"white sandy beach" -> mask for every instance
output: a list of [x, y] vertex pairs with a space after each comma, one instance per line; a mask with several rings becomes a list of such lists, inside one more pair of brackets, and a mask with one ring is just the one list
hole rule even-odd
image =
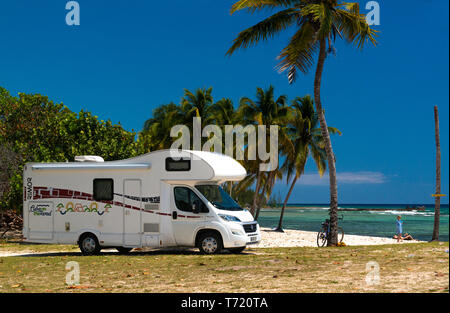
[[[270, 228], [261, 228], [262, 241], [259, 244], [250, 246], [256, 248], [279, 247], [317, 247], [317, 232], [284, 229], [284, 233], [272, 231]], [[389, 238], [365, 236], [353, 235], [346, 235], [345, 233], [343, 242], [348, 246], [367, 245], [397, 244], [397, 240]], [[404, 241], [399, 243], [416, 243], [421, 241], [415, 240], [410, 241]]]

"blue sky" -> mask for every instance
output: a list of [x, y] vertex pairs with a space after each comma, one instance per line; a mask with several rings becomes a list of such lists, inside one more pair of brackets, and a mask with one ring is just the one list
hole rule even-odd
[[[0, 2], [0, 27], [2, 36], [0, 54], [0, 85], [13, 92], [40, 93], [65, 104], [74, 111], [85, 109], [93, 112], [101, 118], [119, 122], [127, 129], [139, 130], [156, 106], [181, 99], [184, 89], [213, 86], [214, 98], [230, 97], [236, 105], [241, 96], [254, 97], [256, 87], [274, 86], [277, 94], [285, 94], [290, 98], [313, 93], [313, 73], [300, 77], [293, 85], [289, 85], [285, 76], [274, 71], [277, 54], [293, 32], [289, 31], [268, 42], [226, 58], [225, 53], [238, 32], [267, 16], [268, 12], [252, 15], [241, 11], [230, 17], [229, 10], [234, 1], [224, 0], [124, 1], [80, 0], [81, 26], [67, 26], [65, 22], [67, 0], [17, 0]], [[322, 97], [329, 126], [339, 127], [343, 136], [333, 138], [339, 182], [340, 203], [433, 203], [431, 195], [434, 191], [435, 159], [433, 105], [439, 105], [442, 149], [442, 192], [448, 194], [449, 136], [449, 2], [442, 0], [380, 0], [381, 18], [379, 45], [359, 51], [341, 42], [336, 43], [337, 55], [327, 58], [323, 80]], [[327, 178], [318, 179], [311, 161], [304, 176], [295, 187], [290, 202], [328, 203]], [[283, 181], [275, 189], [284, 194], [286, 187]], [[359, 1], [364, 12], [367, 1]], [[448, 197], [442, 200], [448, 204]]]

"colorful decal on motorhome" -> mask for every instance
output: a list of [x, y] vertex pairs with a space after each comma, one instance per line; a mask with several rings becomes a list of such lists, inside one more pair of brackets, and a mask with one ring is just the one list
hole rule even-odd
[[[81, 200], [94, 201], [92, 194], [67, 189], [63, 189], [48, 187], [33, 187], [33, 192], [29, 191], [30, 197], [31, 199], [31, 194], [33, 194], [33, 199], [59, 198], [65, 198]], [[146, 203], [160, 203], [160, 196], [152, 197], [139, 197], [114, 193], [114, 195], [127, 198], [132, 200], [139, 201]], [[111, 201], [104, 201], [107, 202], [113, 202]]]
[[155, 197], [140, 197], [124, 195], [116, 193], [113, 194], [122, 197], [124, 197], [132, 200], [145, 202], [146, 203], [160, 203], [160, 198], [159, 196]]
[[90, 205], [83, 205], [79, 203], [75, 203], [68, 201], [65, 206], [63, 203], [59, 203], [56, 207], [57, 207], [57, 212], [58, 212], [62, 215], [64, 215], [69, 212], [83, 213], [86, 212], [94, 212], [98, 214], [99, 215], [103, 215], [104, 213], [108, 213], [111, 206], [110, 204], [105, 204], [103, 210], [99, 211], [98, 206], [99, 205], [95, 202], [90, 203]]
[[29, 212], [36, 216], [51, 216], [52, 211], [50, 208], [50, 204], [32, 204], [31, 206], [30, 204]]
[[41, 199], [60, 198], [74, 199], [81, 200], [94, 201], [92, 194], [66, 189], [62, 189], [49, 187], [33, 187], [33, 200]]
[[[67, 199], [84, 200], [93, 202], [94, 200], [92, 194], [67, 189], [63, 189], [48, 187], [33, 187], [33, 200], [48, 199], [62, 199], [66, 198]], [[104, 204], [104, 211], [99, 212], [97, 209], [97, 213], [100, 215], [104, 214], [105, 212], [109, 212], [109, 210], [113, 205], [136, 210], [141, 210], [141, 207], [132, 206], [128, 204], [125, 204], [119, 201], [97, 201]], [[155, 203], [159, 203], [161, 197], [149, 197], [143, 198], [119, 194], [114, 195], [125, 197], [132, 200], [146, 202]], [[59, 211], [61, 214], [65, 214], [69, 211], [69, 212], [76, 212], [73, 206], [73, 202], [70, 211], [67, 207], [60, 202], [57, 207], [60, 205]], [[159, 212], [152, 210], [143, 209], [142, 211], [163, 216], [173, 216], [168, 213]], [[178, 217], [185, 218], [199, 218], [202, 216], [198, 216], [186, 215], [178, 214]]]

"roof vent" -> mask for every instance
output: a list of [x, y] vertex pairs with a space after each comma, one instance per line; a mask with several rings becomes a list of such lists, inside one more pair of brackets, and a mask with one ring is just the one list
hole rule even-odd
[[88, 155], [84, 155], [86, 156], [75, 156], [75, 161], [78, 162], [104, 162], [104, 159], [102, 157], [98, 156]]

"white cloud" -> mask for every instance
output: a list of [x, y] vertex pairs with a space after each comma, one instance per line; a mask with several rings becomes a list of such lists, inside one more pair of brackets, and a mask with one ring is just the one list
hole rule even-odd
[[[377, 172], [362, 171], [360, 172], [343, 172], [337, 173], [338, 184], [381, 184], [387, 182], [387, 177], [383, 173]], [[301, 185], [329, 185], [329, 177], [326, 173], [322, 178], [316, 173], [304, 173], [300, 178], [297, 183]]]

